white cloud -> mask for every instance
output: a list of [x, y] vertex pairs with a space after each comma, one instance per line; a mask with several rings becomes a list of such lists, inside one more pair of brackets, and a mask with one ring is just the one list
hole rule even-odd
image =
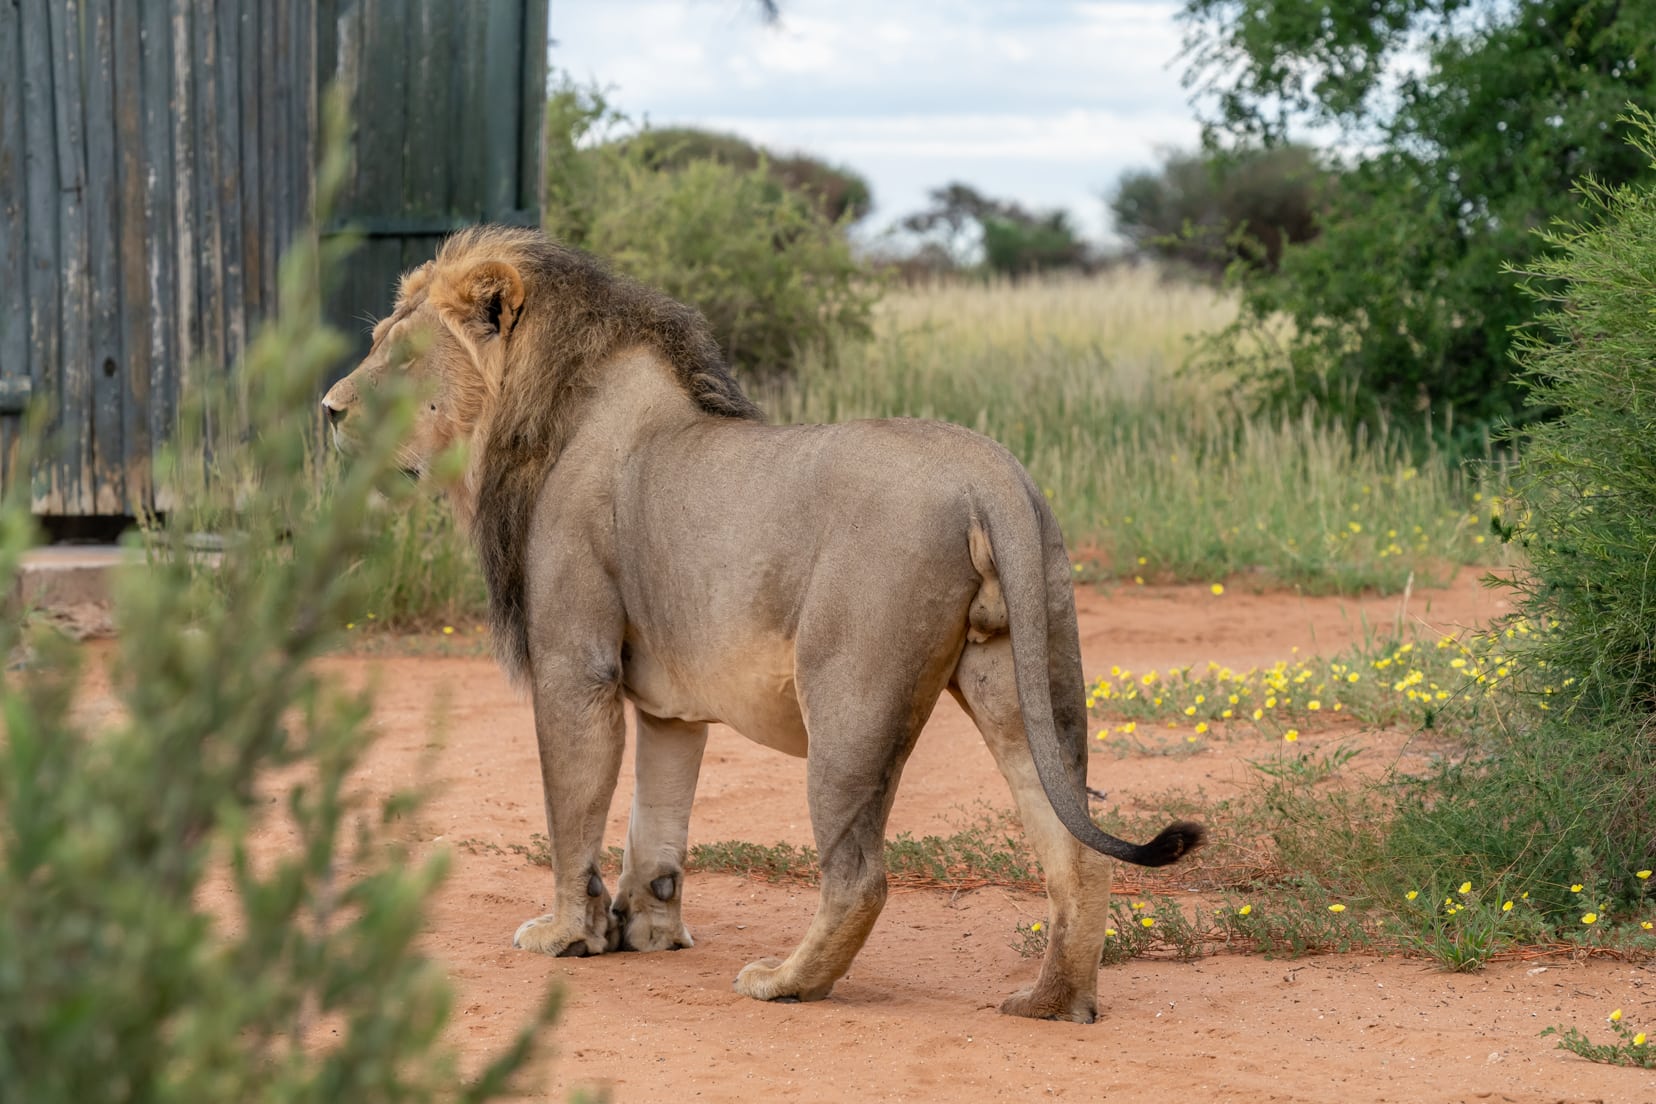
[[957, 179], [1032, 207], [1068, 206], [1091, 229], [1102, 230], [1100, 192], [1126, 167], [1151, 163], [1158, 147], [1193, 144], [1198, 133], [1174, 66], [1180, 43], [1173, 0], [782, 0], [782, 25], [764, 27], [751, 0], [621, 0], [585, 4], [555, 0], [552, 9], [553, 65], [612, 88], [616, 105], [657, 125], [686, 124], [729, 130], [780, 149], [801, 149], [844, 163], [870, 177], [882, 220], [919, 207], [927, 189]]

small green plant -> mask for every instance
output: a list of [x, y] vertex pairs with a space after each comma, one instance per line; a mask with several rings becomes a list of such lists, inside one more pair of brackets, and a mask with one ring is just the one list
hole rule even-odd
[[748, 167], [717, 156], [674, 158], [670, 171], [660, 164], [663, 149], [594, 91], [563, 81], [549, 103], [546, 230], [558, 239], [606, 258], [621, 271], [699, 309], [706, 316], [723, 351], [746, 383], [787, 376], [805, 349], [814, 349], [831, 358], [843, 344], [866, 338], [878, 287], [854, 256], [841, 224], [823, 217], [819, 193], [786, 187], [766, 159]]
[[1656, 1068], [1656, 1054], [1647, 1043], [1647, 1034], [1624, 1022], [1622, 1010], [1617, 1008], [1607, 1016], [1607, 1021], [1618, 1042], [1605, 1044], [1595, 1044], [1578, 1028], [1553, 1025], [1542, 1030], [1541, 1036], [1556, 1035], [1558, 1047], [1594, 1062], [1643, 1068]]
[[1393, 911], [1391, 928], [1399, 942], [1406, 948], [1430, 958], [1451, 972], [1471, 972], [1482, 968], [1495, 955], [1518, 946], [1550, 941], [1551, 927], [1537, 909], [1528, 892], [1503, 883], [1480, 888], [1468, 879], [1447, 891], [1435, 884], [1423, 890], [1409, 889], [1404, 895], [1404, 906]]
[[[419, 860], [399, 837], [399, 825], [420, 807], [418, 793], [370, 802], [353, 787], [371, 741], [369, 697], [321, 676], [312, 661], [339, 642], [346, 613], [362, 601], [365, 570], [352, 570], [371, 543], [362, 522], [376, 491], [394, 471], [397, 439], [410, 422], [408, 395], [386, 408], [357, 463], [317, 499], [304, 435], [278, 430], [237, 435], [235, 426], [288, 427], [311, 415], [322, 373], [341, 346], [318, 322], [319, 271], [330, 269], [313, 236], [296, 243], [282, 263], [281, 312], [253, 343], [236, 376], [239, 394], [195, 394], [183, 424], [223, 427], [220, 471], [246, 478], [207, 478], [198, 438], [184, 432], [162, 481], [208, 499], [202, 511], [236, 524], [209, 573], [196, 564], [189, 511], [178, 511], [153, 532], [154, 563], [131, 566], [116, 578], [117, 635], [109, 676], [120, 716], [93, 729], [74, 710], [82, 656], [43, 626], [31, 635], [32, 663], [0, 675], [0, 1078], [7, 1098], [38, 1104], [101, 1101], [409, 1102], [494, 1099], [510, 1088], [556, 1009], [554, 993], [507, 1051], [470, 1080], [460, 1077], [458, 1053], [444, 1038], [451, 993], [439, 965], [418, 949], [429, 899], [446, 872], [445, 855]], [[26, 483], [6, 488], [0, 510], [0, 588], [9, 590], [29, 528]], [[346, 168], [336, 106], [318, 192], [322, 208]], [[278, 819], [295, 841], [275, 854], [254, 845], [254, 831]], [[12, 618], [0, 618], [0, 654], [10, 654], [20, 631]]]
[[[1140, 672], [1116, 666], [1089, 686], [1087, 707], [1108, 723], [1095, 734], [1100, 741], [1135, 734], [1150, 727], [1179, 729], [1198, 739], [1239, 729], [1264, 731], [1293, 745], [1304, 727], [1349, 718], [1373, 725], [1404, 725], [1448, 736], [1465, 736], [1535, 710], [1545, 714], [1555, 694], [1568, 691], [1573, 679], [1553, 679], [1544, 666], [1526, 673], [1516, 651], [1527, 637], [1544, 631], [1517, 617], [1501, 628], [1461, 637], [1446, 634], [1433, 641], [1368, 639], [1330, 658], [1302, 657], [1238, 671], [1215, 663]], [[1327, 773], [1344, 765], [1356, 751], [1323, 754], [1316, 760]], [[1303, 756], [1284, 769], [1310, 770], [1313, 764]]]

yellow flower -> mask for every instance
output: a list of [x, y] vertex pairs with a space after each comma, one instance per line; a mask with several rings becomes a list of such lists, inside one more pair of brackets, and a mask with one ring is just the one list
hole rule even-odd
[[1572, 884], [1569, 890], [1573, 893], [1580, 893], [1583, 888], [1583, 884]]
[[1622, 1019], [1622, 1010], [1618, 1008], [1612, 1011], [1609, 1015], [1608, 1020], [1613, 1023], [1618, 1022]]
[[1204, 722], [1200, 722], [1195, 727], [1195, 731], [1198, 735], [1206, 733], [1210, 727]]
[[1321, 709], [1321, 705], [1320, 701], [1316, 699], [1312, 699], [1307, 704], [1307, 709], [1310, 711], [1318, 711]]
[[1635, 1035], [1632, 1041], [1632, 1046], [1641, 1046], [1645, 1045], [1646, 1039], [1645, 1033], [1641, 1032]]
[[1284, 740], [1287, 742], [1294, 742], [1298, 740], [1299, 736], [1298, 730], [1290, 728], [1284, 733]]
[[1039, 932], [1043, 930], [1043, 922], [1037, 921], [1030, 924], [1030, 930], [1033, 932]]
[[1646, 880], [1650, 878], [1652, 874], [1652, 870], [1648, 869], [1643, 869], [1636, 872], [1635, 876], [1641, 880]]
[[355, 627], [355, 622], [347, 622], [345, 626], [347, 630], [353, 630]]
[[1340, 913], [1346, 910], [1346, 906], [1341, 903], [1335, 903], [1328, 906], [1328, 911], [1335, 913]]
[[452, 626], [445, 625], [442, 630], [444, 635], [451, 635], [455, 632]]
[[1139, 911], [1146, 907], [1146, 902], [1133, 902], [1131, 905], [1131, 911]]
[[1190, 716], [1194, 716], [1196, 712], [1196, 706], [1192, 705], [1185, 707], [1183, 715]]
[[1463, 895], [1469, 894], [1471, 891], [1471, 885], [1470, 881], [1464, 881], [1459, 887], [1458, 892]]
[[1212, 595], [1219, 596], [1224, 593], [1224, 588], [1222, 584], [1214, 583], [1210, 588]]
[[1418, 896], [1418, 890], [1410, 890], [1405, 895], [1407, 900], [1414, 901]]
[[1597, 922], [1598, 917], [1595, 912], [1588, 912], [1581, 917], [1581, 922], [1585, 925], [1591, 925]]
[[1139, 921], [1143, 927], [1147, 929], [1153, 927], [1155, 923], [1154, 917], [1145, 916]]
[[1262, 709], [1256, 708], [1252, 714], [1252, 719], [1256, 721], [1260, 720], [1263, 715]]
[[1246, 904], [1238, 910], [1238, 916], [1247, 916], [1252, 912], [1251, 904]]
[[1115, 928], [1106, 928], [1105, 933], [1107, 937], [1112, 937], [1118, 934]]
[[1502, 912], [1509, 912], [1513, 909], [1514, 905], [1513, 901], [1508, 900], [1502, 904]]
[[1656, 926], [1650, 921], [1641, 921], [1641, 929], [1647, 931], [1653, 930]]

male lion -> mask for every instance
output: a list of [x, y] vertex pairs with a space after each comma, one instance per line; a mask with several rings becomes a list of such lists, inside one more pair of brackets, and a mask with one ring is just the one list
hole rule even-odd
[[[430, 388], [400, 462], [418, 478], [451, 443], [469, 442], [468, 467], [450, 496], [474, 537], [489, 588], [493, 634], [505, 668], [531, 688], [555, 875], [553, 910], [518, 927], [513, 945], [558, 956], [690, 947], [681, 909], [688, 822], [709, 722], [724, 722], [757, 742], [808, 759], [808, 803], [822, 871], [819, 909], [802, 943], [787, 959], [754, 961], [737, 975], [736, 991], [763, 1000], [821, 1000], [847, 971], [887, 898], [882, 836], [901, 770], [940, 693], [947, 688], [976, 722], [1005, 777], [1048, 879], [1048, 947], [1037, 983], [1003, 1002], [1004, 1013], [1091, 1022], [1108, 915], [1109, 856], [1150, 867], [1173, 862], [1202, 842], [1201, 826], [1177, 822], [1140, 847], [1103, 833], [1089, 818], [1085, 801], [1086, 715], [1070, 564], [1048, 503], [1016, 460], [999, 445], [955, 425], [914, 420], [769, 427], [732, 378], [700, 314], [530, 230], [488, 227], [455, 233], [431, 261], [402, 277], [393, 313], [376, 326], [368, 358], [322, 399], [339, 444], [347, 448], [364, 390], [399, 372]], [[625, 699], [637, 710], [636, 790], [615, 899], [598, 872], [603, 829], [623, 754]]]

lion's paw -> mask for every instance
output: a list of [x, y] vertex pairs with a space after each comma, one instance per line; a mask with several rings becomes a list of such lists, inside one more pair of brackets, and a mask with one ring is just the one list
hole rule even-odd
[[814, 1001], [826, 998], [832, 989], [832, 981], [825, 985], [808, 987], [800, 985], [796, 979], [790, 977], [782, 961], [774, 958], [766, 958], [750, 963], [740, 971], [733, 985], [734, 990], [739, 994], [760, 1000], [778, 1002]]
[[607, 947], [607, 933], [594, 933], [585, 925], [564, 923], [554, 914], [548, 914], [523, 922], [513, 936], [513, 947], [556, 957], [583, 957], [605, 953]]
[[1000, 1006], [999, 1011], [1003, 1014], [1048, 1020], [1058, 1020], [1089, 1024], [1096, 1020], [1096, 999], [1086, 994], [1060, 994], [1038, 985], [1022, 989], [1009, 996]]
[[695, 944], [682, 919], [680, 889], [682, 877], [676, 874], [662, 876], [645, 885], [621, 886], [611, 907], [612, 936], [619, 950], [645, 952], [690, 948]]

